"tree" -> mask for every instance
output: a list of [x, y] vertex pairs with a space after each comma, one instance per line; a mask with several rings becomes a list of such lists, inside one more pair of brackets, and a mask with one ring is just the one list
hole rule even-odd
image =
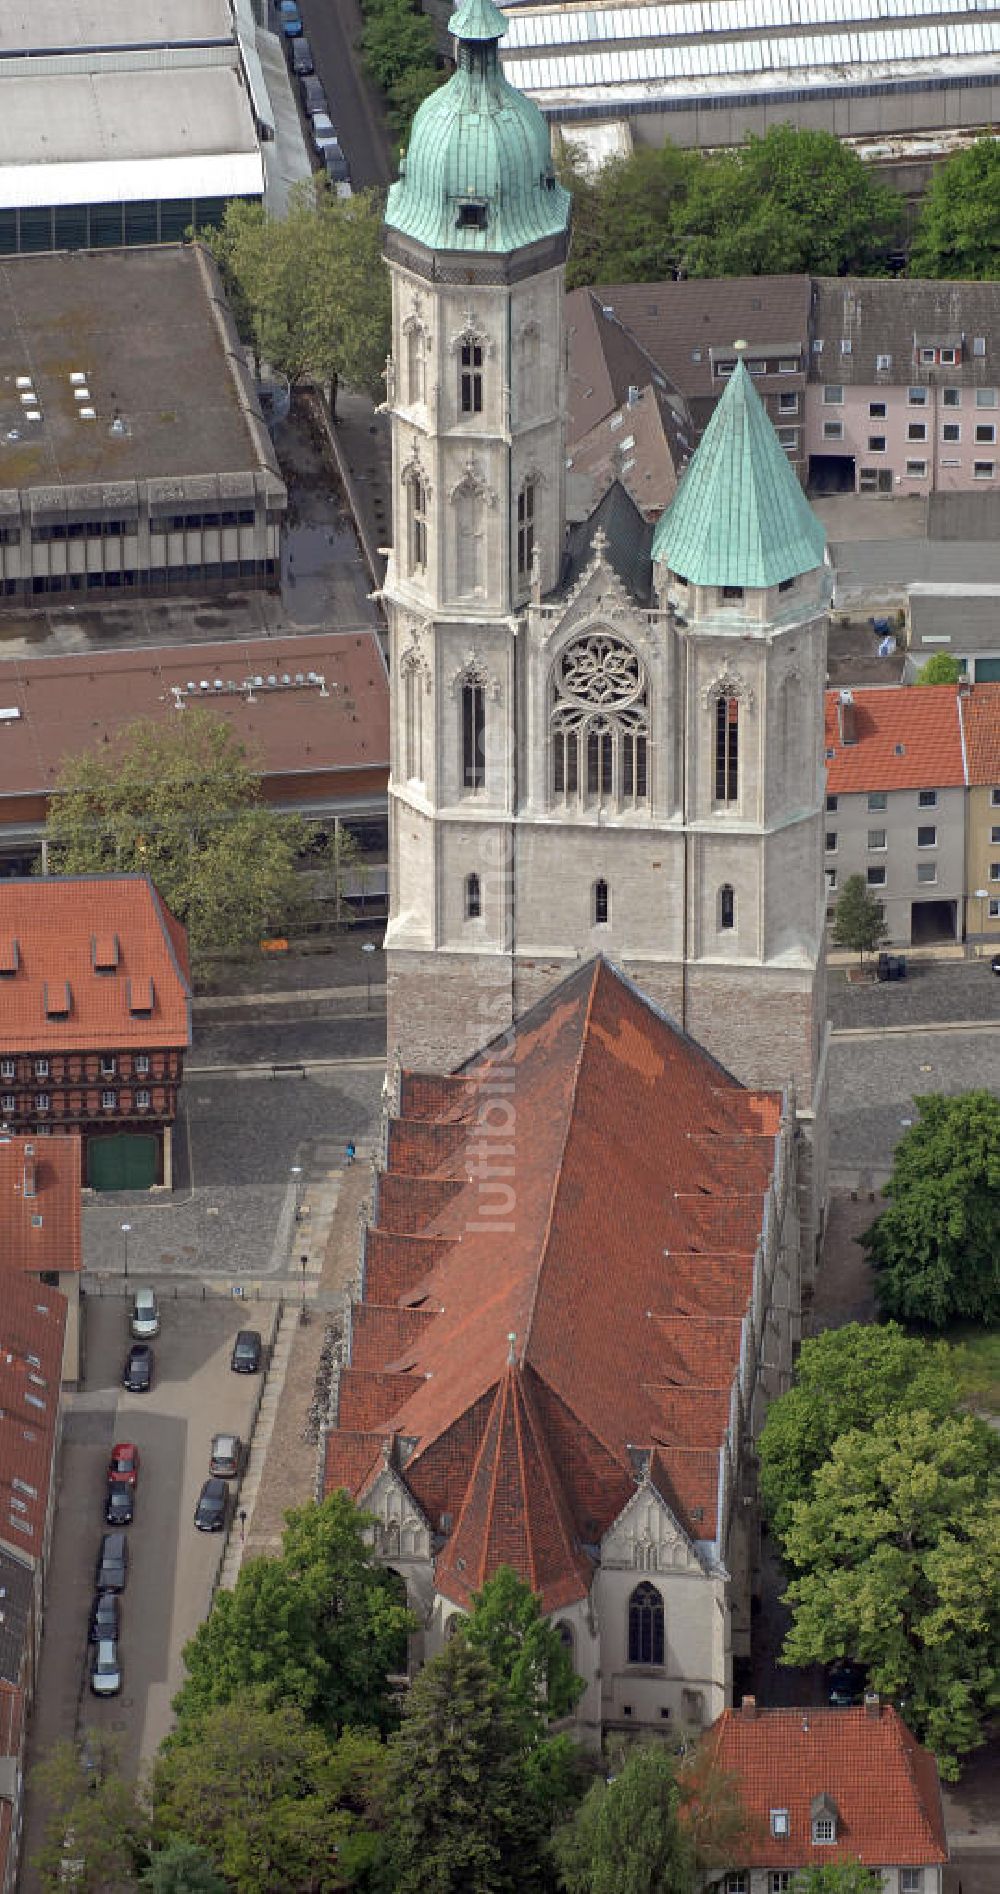
[[51, 874], [140, 873], [151, 876], [171, 911], [186, 925], [193, 966], [202, 967], [208, 954], [233, 952], [256, 941], [262, 932], [305, 916], [312, 898], [295, 862], [313, 833], [304, 820], [275, 813], [260, 801], [260, 780], [245, 749], [223, 718], [207, 708], [191, 707], [166, 722], [140, 721], [121, 729], [109, 743], [65, 761], [50, 804], [46, 827]]
[[763, 137], [749, 136], [741, 149], [716, 153], [697, 175], [688, 204], [686, 265], [690, 275], [713, 276], [799, 272], [833, 275], [873, 272], [882, 262], [901, 223], [902, 200], [878, 181], [871, 168], [830, 132], [799, 129], [785, 123], [771, 127]]
[[951, 685], [957, 683], [962, 674], [960, 661], [947, 652], [937, 652], [920, 667], [914, 681], [918, 685]]
[[997, 1484], [1000, 1444], [985, 1424], [973, 1416], [947, 1417], [917, 1409], [891, 1412], [866, 1432], [854, 1429], [836, 1439], [829, 1459], [816, 1472], [809, 1497], [795, 1504], [784, 1544], [797, 1574], [785, 1595], [794, 1615], [781, 1660], [793, 1666], [848, 1657], [867, 1666], [873, 1689], [904, 1707], [907, 1722], [935, 1749], [942, 1774], [951, 1780], [958, 1774], [958, 1757], [982, 1741], [984, 1719], [1000, 1700], [1000, 1497]]
[[248, 1686], [260, 1686], [264, 1702], [291, 1704], [332, 1735], [349, 1725], [390, 1728], [395, 1719], [388, 1692], [387, 1675], [401, 1667], [412, 1616], [398, 1597], [398, 1582], [377, 1561], [362, 1537], [367, 1521], [342, 1489], [322, 1501], [287, 1513], [281, 1557], [252, 1559], [242, 1566], [234, 1590], [217, 1592], [211, 1611], [183, 1652], [188, 1673], [174, 1704], [182, 1721], [228, 1702]]
[[32, 1863], [43, 1889], [54, 1894], [122, 1894], [135, 1887], [135, 1876], [147, 1862], [150, 1836], [148, 1815], [134, 1784], [126, 1781], [117, 1769], [113, 1754], [104, 1746], [101, 1775], [88, 1783], [81, 1770], [80, 1756], [72, 1742], [60, 1742], [32, 1773], [32, 1786], [46, 1815], [43, 1843]]
[[888, 928], [881, 902], [868, 891], [862, 875], [850, 875], [845, 882], [836, 905], [833, 932], [834, 946], [858, 951], [862, 964], [865, 952], [872, 952], [887, 938]]
[[372, 1824], [384, 1774], [385, 1750], [376, 1735], [347, 1732], [333, 1742], [289, 1701], [270, 1708], [262, 1693], [244, 1690], [231, 1701], [185, 1722], [168, 1738], [154, 1765], [152, 1788], [155, 1832], [160, 1839], [184, 1837], [202, 1851], [243, 1894], [268, 1894], [277, 1886], [291, 1894], [327, 1894], [356, 1885], [358, 1875], [372, 1864], [377, 1846]]
[[346, 199], [338, 198], [323, 178], [315, 177], [293, 188], [285, 218], [271, 218], [258, 203], [231, 202], [219, 231], [204, 233], [204, 241], [218, 261], [243, 338], [251, 342], [258, 356], [295, 383], [311, 381], [328, 390], [333, 409], [340, 380], [379, 399], [389, 342], [389, 290], [382, 258], [382, 205], [376, 192], [361, 191]]
[[573, 195], [572, 243], [566, 282], [570, 289], [599, 282], [652, 281], [672, 277], [685, 263], [687, 244], [685, 208], [696, 176], [707, 162], [699, 152], [666, 145], [655, 148], [641, 147], [628, 158], [608, 160], [594, 178], [579, 148], [563, 142], [559, 157], [559, 177]]
[[759, 1439], [760, 1489], [765, 1511], [779, 1540], [784, 1538], [795, 1502], [808, 1498], [816, 1472], [829, 1457], [837, 1437], [853, 1428], [868, 1429], [892, 1409], [921, 1406], [942, 1417], [955, 1410], [955, 1372], [952, 1352], [945, 1343], [932, 1344], [906, 1335], [896, 1323], [876, 1326], [853, 1323], [802, 1341], [793, 1388], [771, 1404]]
[[662, 1745], [645, 1744], [632, 1750], [615, 1776], [594, 1783], [571, 1821], [555, 1835], [553, 1846], [564, 1894], [692, 1894], [697, 1882], [692, 1841], [680, 1818], [680, 1797], [675, 1760]]
[[148, 1866], [140, 1877], [138, 1886], [148, 1894], [228, 1894], [228, 1883], [218, 1874], [205, 1853], [186, 1839], [174, 1839], [153, 1854]]
[[881, 1870], [867, 1868], [857, 1860], [848, 1859], [799, 1870], [792, 1883], [792, 1894], [884, 1894], [885, 1882]]
[[984, 136], [936, 168], [922, 201], [909, 260], [909, 275], [916, 277], [972, 279], [996, 278], [1000, 273], [1000, 151], [994, 138]]
[[992, 1092], [981, 1090], [952, 1097], [936, 1094], [916, 1099], [919, 1120], [905, 1132], [896, 1148], [892, 1173], [884, 1192], [890, 1203], [861, 1239], [876, 1273], [876, 1293], [885, 1314], [941, 1328], [956, 1318], [990, 1324], [1000, 1317], [1000, 1101]]
[[506, 1691], [484, 1652], [458, 1633], [411, 1683], [400, 1730], [390, 1739], [386, 1789], [388, 1882], [395, 1894], [523, 1894], [541, 1885], [543, 1831], [537, 1808], [524, 1789], [522, 1732]]
[[579, 1749], [567, 1734], [550, 1735], [549, 1724], [571, 1714], [584, 1688], [561, 1636], [542, 1614], [540, 1600], [509, 1566], [501, 1566], [472, 1599], [472, 1610], [461, 1633], [474, 1648], [484, 1651], [504, 1688], [520, 1734], [524, 1756], [526, 1789], [548, 1826], [563, 1818], [579, 1799], [585, 1785]]

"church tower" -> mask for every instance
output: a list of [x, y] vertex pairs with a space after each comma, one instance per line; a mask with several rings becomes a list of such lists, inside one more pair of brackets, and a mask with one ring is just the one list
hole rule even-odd
[[448, 1070], [510, 1024], [581, 960], [602, 951], [739, 1078], [755, 1086], [794, 1086], [798, 1106], [823, 1118], [823, 764], [821, 740], [830, 577], [823, 537], [740, 358], [681, 485], [653, 535], [622, 488], [614, 486], [569, 547], [563, 497], [566, 372], [562, 309], [570, 204], [552, 174], [548, 132], [538, 109], [503, 80], [497, 46], [507, 24], [490, 0], [464, 0], [450, 22], [458, 43], [456, 75], [419, 109], [403, 174], [389, 195], [385, 232], [393, 302], [390, 375], [395, 527], [385, 591], [390, 616], [393, 732], [390, 798], [389, 1044], [409, 1066]]

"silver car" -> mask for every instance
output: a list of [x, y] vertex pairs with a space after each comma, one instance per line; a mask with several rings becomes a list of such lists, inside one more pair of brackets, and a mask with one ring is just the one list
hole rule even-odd
[[108, 1639], [99, 1641], [94, 1648], [94, 1653], [91, 1676], [91, 1691], [98, 1696], [111, 1696], [120, 1693], [122, 1681], [116, 1641]]
[[160, 1322], [157, 1300], [154, 1291], [149, 1287], [136, 1288], [133, 1298], [130, 1326], [132, 1335], [139, 1340], [150, 1340], [159, 1334]]

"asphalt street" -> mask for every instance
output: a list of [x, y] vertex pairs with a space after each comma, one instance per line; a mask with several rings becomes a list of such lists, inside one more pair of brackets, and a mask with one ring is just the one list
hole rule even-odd
[[1000, 1032], [942, 1032], [873, 1036], [869, 1039], [833, 1039], [830, 1057], [830, 1166], [836, 1180], [838, 1172], [870, 1173], [875, 1181], [891, 1167], [892, 1153], [899, 1138], [917, 1116], [914, 1101], [920, 1094], [937, 1092], [953, 1095], [979, 1086], [1000, 1093]]
[[[164, 1304], [161, 1333], [155, 1342], [155, 1382], [148, 1396], [123, 1392], [120, 1380], [128, 1339], [125, 1300], [88, 1301], [86, 1307], [86, 1372], [81, 1394], [68, 1397], [37, 1699], [30, 1732], [24, 1862], [40, 1844], [44, 1811], [31, 1789], [30, 1766], [59, 1742], [92, 1728], [114, 1738], [122, 1766], [130, 1776], [150, 1756], [169, 1727], [171, 1700], [184, 1676], [180, 1653], [208, 1608], [225, 1535], [199, 1533], [192, 1524], [196, 1498], [207, 1473], [211, 1434], [229, 1429], [248, 1439], [260, 1378], [234, 1375], [228, 1366], [232, 1339], [240, 1326], [259, 1326], [269, 1335], [273, 1311], [269, 1305], [249, 1311], [223, 1298]], [[134, 1441], [141, 1456], [134, 1523], [128, 1531], [130, 1564], [121, 1606], [122, 1694], [101, 1702], [89, 1693], [87, 1628], [96, 1560], [102, 1531], [106, 1463], [115, 1440]], [[25, 1870], [21, 1888], [34, 1891], [36, 1878]]]
[[361, 37], [363, 21], [357, 0], [300, 0], [300, 10], [317, 72], [322, 81], [355, 188], [386, 185], [395, 174], [389, 139], [378, 96], [363, 73], [359, 55], [354, 51]]

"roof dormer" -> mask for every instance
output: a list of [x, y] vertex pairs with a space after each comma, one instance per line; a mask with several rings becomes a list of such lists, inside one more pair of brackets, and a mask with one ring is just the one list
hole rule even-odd
[[834, 1801], [827, 1793], [823, 1792], [814, 1797], [810, 1806], [810, 1818], [811, 1838], [814, 1845], [832, 1845], [838, 1840], [839, 1812]]

